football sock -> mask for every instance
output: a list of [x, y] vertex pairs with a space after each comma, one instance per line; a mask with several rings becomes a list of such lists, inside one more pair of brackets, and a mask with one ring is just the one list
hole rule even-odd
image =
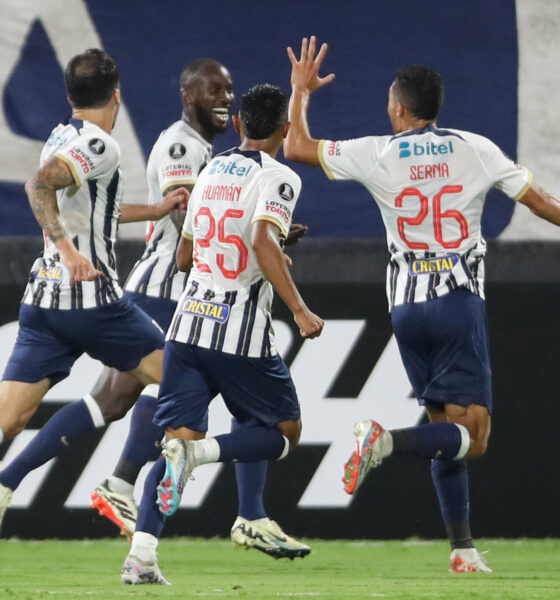
[[235, 467], [238, 495], [238, 515], [248, 520], [256, 520], [267, 516], [263, 501], [263, 496], [268, 466], [268, 461], [261, 461], [257, 462], [236, 462]]
[[157, 487], [164, 475], [166, 466], [165, 458], [161, 455], [154, 464], [146, 477], [142, 499], [139, 507], [135, 533], [140, 532], [148, 533], [158, 538], [160, 535], [166, 520], [165, 516], [160, 512], [157, 502]]
[[0, 474], [0, 483], [14, 490], [18, 487], [22, 479], [31, 471], [42, 465], [52, 458], [59, 455], [68, 448], [85, 433], [95, 429], [98, 425], [100, 412], [95, 417], [95, 422], [88, 405], [90, 401], [85, 399], [68, 404], [54, 414], [45, 424], [26, 447]]
[[228, 434], [224, 434], [214, 437], [220, 448], [219, 462], [226, 462], [238, 461], [242, 462], [252, 462], [266, 460], [274, 460], [283, 457], [286, 451], [286, 439], [280, 431], [275, 428], [268, 428], [261, 426], [241, 426]]
[[161, 443], [164, 433], [164, 428], [153, 424], [152, 420], [157, 407], [157, 391], [155, 396], [143, 393], [138, 399], [133, 408], [128, 436], [121, 456], [113, 472], [113, 476], [134, 485], [141, 468], [148, 462], [156, 460], [161, 452]]
[[[260, 461], [258, 462], [235, 462], [235, 468], [238, 496], [238, 515], [248, 520], [256, 520], [267, 516], [264, 506], [263, 497], [267, 474], [268, 465], [267, 461]], [[242, 427], [234, 418], [232, 421], [232, 431], [236, 430]]]
[[466, 427], [454, 423], [442, 422], [435, 422], [421, 425], [414, 427], [390, 431], [393, 441], [393, 454], [410, 454], [426, 458], [449, 459], [454, 459], [458, 460], [464, 457], [469, 449], [470, 439], [469, 433]]
[[470, 529], [469, 508], [468, 469], [466, 460], [432, 460], [431, 465], [432, 478], [437, 494], [441, 512], [452, 549], [461, 548], [470, 548], [474, 547]]

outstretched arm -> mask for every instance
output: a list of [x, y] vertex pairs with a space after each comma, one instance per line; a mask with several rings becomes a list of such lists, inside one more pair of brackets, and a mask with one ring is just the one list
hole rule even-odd
[[315, 35], [309, 39], [303, 37], [301, 49], [300, 60], [297, 59], [291, 47], [286, 48], [292, 65], [291, 82], [292, 90], [289, 107], [289, 119], [291, 125], [283, 146], [284, 154], [287, 159], [305, 163], [316, 166], [320, 165], [318, 154], [319, 141], [312, 138], [309, 129], [307, 116], [310, 97], [313, 91], [330, 83], [335, 78], [332, 73], [324, 77], [319, 77], [319, 70], [328, 48], [324, 42], [315, 57], [316, 41]]
[[120, 222], [123, 223], [159, 220], [176, 209], [182, 213], [184, 219], [184, 213], [190, 193], [188, 189], [184, 187], [175, 188], [168, 192], [160, 202], [151, 205], [141, 204], [122, 204], [120, 207]]
[[68, 236], [60, 219], [57, 202], [56, 191], [73, 185], [75, 182], [70, 170], [64, 162], [55, 157], [48, 162], [26, 183], [25, 188], [33, 213], [39, 224], [52, 243], [56, 246], [62, 262], [68, 269], [70, 278], [70, 284], [81, 281], [91, 281], [101, 274], [87, 257], [79, 253], [72, 241]]
[[525, 194], [518, 201], [525, 205], [536, 215], [556, 225], [560, 225], [560, 200], [556, 197], [539, 186], [531, 185]]

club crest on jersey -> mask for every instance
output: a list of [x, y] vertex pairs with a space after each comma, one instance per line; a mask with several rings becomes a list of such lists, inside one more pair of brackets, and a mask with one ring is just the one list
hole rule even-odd
[[450, 272], [459, 261], [459, 255], [455, 254], [450, 254], [442, 257], [438, 257], [419, 259], [415, 259], [409, 263], [409, 273], [414, 276], [423, 274], [442, 273]]
[[204, 317], [219, 323], [223, 323], [227, 321], [229, 314], [230, 306], [226, 304], [196, 299], [191, 297], [187, 297], [182, 301], [179, 312], [183, 314], [187, 314]]
[[103, 141], [98, 138], [94, 138], [89, 141], [88, 145], [90, 149], [94, 154], [99, 155], [103, 154], [105, 150], [105, 145]]
[[177, 143], [172, 144], [169, 149], [169, 154], [171, 158], [178, 159], [182, 157], [186, 153], [186, 149], [184, 145], [182, 144], [177, 142]]
[[286, 201], [290, 201], [293, 200], [294, 196], [294, 191], [292, 187], [287, 183], [282, 183], [278, 188], [278, 193], [280, 197]]

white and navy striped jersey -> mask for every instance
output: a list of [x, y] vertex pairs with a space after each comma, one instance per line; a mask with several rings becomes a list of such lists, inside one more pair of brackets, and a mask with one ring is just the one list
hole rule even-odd
[[251, 357], [268, 357], [276, 354], [270, 313], [273, 295], [272, 286], [264, 277], [251, 244], [251, 225], [258, 220], [268, 220], [275, 224], [284, 238], [288, 235], [293, 213], [301, 188], [299, 176], [266, 153], [257, 151], [245, 151], [235, 148], [214, 158], [200, 175], [190, 197], [182, 234], [193, 241], [193, 264], [184, 293], [179, 302], [166, 338], [227, 353]]
[[[157, 203], [171, 187], [193, 185], [199, 173], [209, 161], [212, 155], [212, 146], [184, 121], [180, 120], [161, 133], [150, 154], [147, 167], [147, 178], [150, 203]], [[187, 274], [178, 271], [175, 262], [175, 255], [179, 234], [171, 216], [167, 216], [158, 221], [148, 224], [147, 245], [144, 253], [134, 266], [125, 284], [125, 290], [177, 301], [184, 289]]]
[[93, 123], [70, 118], [69, 124], [59, 124], [52, 132], [41, 153], [40, 161], [42, 166], [55, 156], [69, 166], [75, 184], [56, 192], [58, 209], [63, 226], [79, 252], [86, 256], [102, 274], [91, 282], [80, 282], [70, 286], [68, 271], [60, 261], [56, 247], [45, 234], [44, 254], [34, 262], [22, 302], [43, 308], [67, 310], [98, 307], [114, 302], [123, 296], [117, 278], [114, 245], [116, 238], [119, 210], [122, 198], [122, 180], [119, 166], [120, 152], [117, 143], [110, 135]]
[[423, 129], [410, 131], [393, 136], [374, 136], [342, 141], [320, 141], [319, 158], [328, 178], [340, 180], [356, 180], [365, 186], [377, 202], [386, 228], [388, 245], [391, 256], [387, 272], [387, 292], [390, 308], [404, 303], [421, 302], [439, 297], [458, 287], [464, 287], [484, 298], [484, 257], [487, 247], [481, 231], [481, 217], [486, 194], [494, 185], [514, 200], [522, 197], [530, 185], [532, 174], [505, 156], [497, 146], [485, 137], [464, 131], [440, 129], [430, 125]]

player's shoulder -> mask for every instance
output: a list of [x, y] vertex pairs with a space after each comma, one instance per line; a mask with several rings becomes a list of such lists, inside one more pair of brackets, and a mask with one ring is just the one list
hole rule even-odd
[[292, 168], [274, 158], [265, 152], [261, 152], [262, 156], [262, 161], [263, 171], [265, 175], [269, 175], [274, 174], [275, 176], [287, 178], [297, 183], [301, 187], [301, 178]]
[[180, 159], [188, 150], [192, 151], [196, 148], [203, 150], [211, 150], [211, 145], [206, 141], [186, 123], [182, 120], [178, 120], [162, 131], [153, 148], [163, 152], [167, 152], [171, 158]]
[[480, 147], [492, 147], [496, 145], [490, 139], [480, 134], [470, 131], [446, 127], [435, 130], [441, 135], [447, 134], [457, 138], [477, 148]]

